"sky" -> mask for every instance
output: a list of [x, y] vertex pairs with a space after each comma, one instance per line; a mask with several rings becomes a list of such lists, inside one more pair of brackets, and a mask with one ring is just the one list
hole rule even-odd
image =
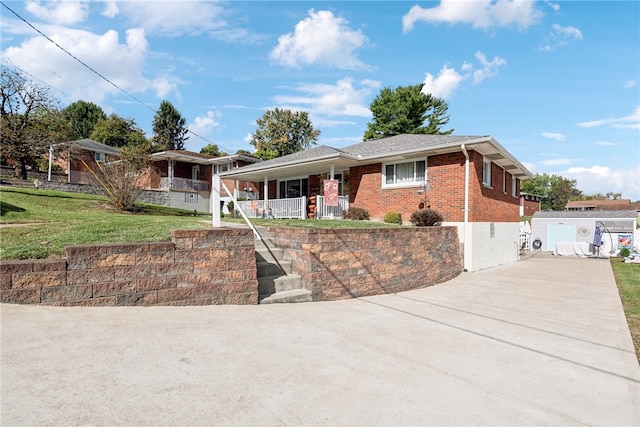
[[279, 108], [308, 112], [314, 128], [322, 131], [317, 143], [339, 148], [360, 142], [372, 117], [368, 107], [382, 89], [424, 84], [423, 90], [447, 102], [450, 122], [442, 128], [456, 135], [491, 135], [533, 173], [547, 173], [577, 180], [577, 188], [585, 194], [615, 192], [633, 201], [640, 200], [640, 1], [461, 0], [417, 1], [67, 1], [4, 1], [0, 11], [2, 64], [16, 66], [40, 82], [50, 86], [63, 107], [81, 99], [98, 104], [107, 113], [133, 119], [151, 137], [151, 124], [156, 110], [164, 99], [172, 103], [186, 120], [191, 133], [185, 148], [196, 152], [211, 142], [231, 155], [238, 150], [255, 151], [250, 141], [258, 120], [269, 109]]

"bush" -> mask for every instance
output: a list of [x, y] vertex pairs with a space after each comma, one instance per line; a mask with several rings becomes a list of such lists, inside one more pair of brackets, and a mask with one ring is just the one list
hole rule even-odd
[[432, 210], [426, 209], [422, 209], [412, 213], [410, 221], [413, 224], [417, 226], [433, 226], [438, 223], [442, 222], [442, 216], [437, 212]]
[[631, 254], [630, 249], [625, 247], [625, 248], [620, 249], [620, 256], [623, 257], [627, 257]]
[[386, 223], [394, 224], [398, 224], [401, 225], [402, 223], [402, 218], [400, 213], [392, 211], [385, 213], [385, 215], [383, 221]]
[[342, 215], [344, 219], [359, 220], [369, 220], [370, 218], [369, 213], [366, 209], [354, 207], [350, 207], [348, 211], [344, 211], [343, 210]]

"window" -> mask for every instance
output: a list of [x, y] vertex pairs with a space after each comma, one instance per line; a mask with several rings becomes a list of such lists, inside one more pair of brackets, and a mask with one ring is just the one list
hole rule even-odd
[[483, 185], [491, 187], [491, 161], [486, 159], [483, 159]]
[[512, 178], [511, 187], [511, 192], [513, 197], [517, 197], [517, 179], [516, 177], [512, 175], [511, 178]]
[[426, 160], [418, 160], [409, 162], [389, 164], [386, 164], [383, 169], [383, 186], [403, 186], [424, 183], [426, 178]]
[[503, 169], [503, 193], [507, 194], [507, 175], [506, 170]]
[[279, 198], [295, 198], [303, 196], [308, 196], [308, 178], [304, 178], [300, 179], [297, 179], [279, 182]]
[[103, 153], [95, 152], [95, 161], [98, 162], [105, 162], [106, 158], [105, 160], [106, 156], [105, 153]]

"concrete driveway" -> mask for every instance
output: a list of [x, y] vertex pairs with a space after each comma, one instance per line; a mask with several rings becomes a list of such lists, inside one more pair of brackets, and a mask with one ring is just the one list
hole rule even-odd
[[64, 425], [244, 425], [388, 425], [455, 426], [540, 425], [640, 426], [640, 372], [608, 260], [560, 258], [542, 254], [520, 262], [462, 276], [435, 287], [398, 294], [334, 302], [284, 305], [128, 308], [65, 308], [1, 305], [1, 426]]

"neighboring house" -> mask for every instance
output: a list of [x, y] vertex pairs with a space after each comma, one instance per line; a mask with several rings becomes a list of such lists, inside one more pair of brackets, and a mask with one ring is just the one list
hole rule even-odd
[[540, 211], [535, 213], [532, 218], [532, 238], [534, 242], [538, 239], [540, 251], [556, 252], [559, 244], [570, 250], [575, 249], [576, 255], [583, 254], [596, 254], [593, 245], [596, 226], [601, 227], [603, 248], [600, 252], [606, 256], [617, 254], [622, 246], [622, 242], [626, 242], [630, 239], [630, 246], [638, 246], [638, 240], [640, 236], [640, 231], [637, 227], [637, 212], [632, 208], [631, 210], [601, 210], [579, 211]]
[[[412, 213], [422, 208], [435, 210], [443, 216], [443, 225], [456, 225], [464, 248], [464, 266], [466, 270], [477, 270], [517, 260], [519, 255], [520, 180], [532, 178], [532, 174], [491, 136], [417, 135], [400, 135], [365, 142], [339, 149], [326, 146], [319, 146], [283, 157], [246, 166], [220, 174], [222, 178], [258, 182], [262, 187], [262, 204], [253, 202], [246, 212], [252, 214], [266, 211], [273, 216], [298, 216], [298, 210], [281, 202], [290, 199], [300, 200], [317, 199], [316, 214], [321, 218], [340, 216], [341, 210], [353, 207], [367, 209], [372, 219], [381, 220], [388, 211], [399, 212], [407, 223]], [[327, 179], [337, 183], [339, 206], [326, 209], [327, 201], [324, 196], [324, 183]]]
[[[217, 174], [260, 161], [260, 159], [244, 155], [234, 155], [217, 157], [185, 150], [169, 150], [150, 154], [151, 166], [145, 178], [147, 189], [168, 191], [171, 193], [170, 206], [207, 212], [211, 212], [210, 201], [212, 175]], [[225, 180], [226, 185], [236, 198], [250, 199], [255, 198], [257, 187], [255, 183], [243, 181]], [[231, 197], [226, 197], [222, 200], [231, 200]]]
[[543, 196], [539, 195], [521, 192], [520, 195], [520, 216], [532, 216], [536, 212], [541, 210], [541, 201]]
[[87, 166], [91, 168], [95, 167], [98, 163], [102, 163], [119, 158], [120, 152], [117, 148], [100, 143], [90, 139], [80, 139], [64, 144], [64, 148], [56, 150], [53, 146], [52, 161], [58, 165], [67, 175], [67, 182], [72, 183], [89, 184], [94, 182], [93, 177]]
[[635, 210], [640, 212], [640, 203], [631, 203], [631, 199], [616, 199], [612, 200], [607, 199], [603, 200], [593, 200], [569, 201], [565, 207], [565, 211], [584, 211], [601, 210]]

